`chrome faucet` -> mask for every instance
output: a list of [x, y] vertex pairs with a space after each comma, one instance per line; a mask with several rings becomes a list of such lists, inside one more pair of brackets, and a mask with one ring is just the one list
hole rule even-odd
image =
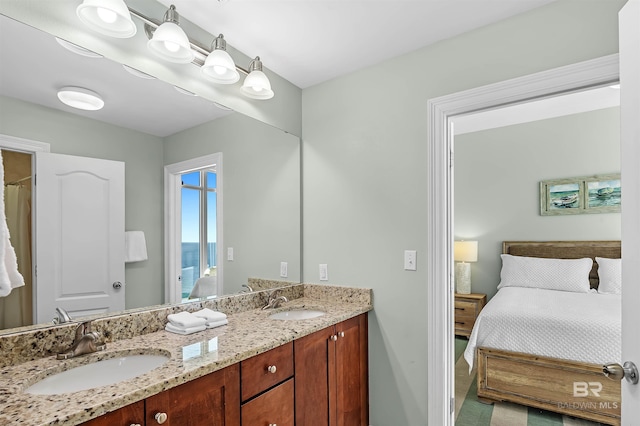
[[[247, 289], [246, 292], [253, 292], [254, 290], [251, 286], [247, 284], [243, 284], [242, 287]], [[244, 289], [243, 292], [245, 292]]]
[[63, 308], [57, 307], [56, 310], [57, 317], [54, 318], [53, 321], [54, 324], [61, 324], [71, 322], [72, 320], [71, 316]]
[[269, 294], [269, 295], [267, 304], [262, 308], [264, 310], [277, 308], [280, 304], [282, 302], [288, 302], [288, 299], [284, 296], [283, 295], [277, 296], [280, 290], [276, 290]]
[[71, 347], [68, 351], [57, 354], [57, 359], [62, 360], [76, 357], [85, 354], [101, 351], [107, 348], [100, 333], [91, 330], [91, 321], [87, 321], [79, 324], [76, 329], [74, 341]]

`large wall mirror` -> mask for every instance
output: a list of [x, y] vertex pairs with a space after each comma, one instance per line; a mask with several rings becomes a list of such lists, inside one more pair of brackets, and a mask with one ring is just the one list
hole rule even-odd
[[[0, 77], [0, 134], [49, 144], [52, 153], [120, 161], [125, 163], [125, 229], [144, 231], [149, 259], [125, 265], [126, 310], [165, 304], [165, 221], [164, 166], [217, 153], [222, 153], [224, 186], [223, 219], [221, 229], [224, 246], [215, 248], [223, 253], [224, 294], [237, 294], [250, 277], [299, 283], [301, 278], [300, 227], [300, 141], [298, 137], [189, 93], [157, 79], [150, 79], [103, 57], [93, 58], [69, 51], [49, 34], [0, 14], [0, 53], [4, 65]], [[80, 112], [60, 103], [56, 97], [56, 90], [63, 86], [87, 87], [103, 95], [105, 106], [101, 111]], [[24, 169], [13, 170], [19, 161], [11, 152], [4, 159], [7, 184], [26, 177]], [[281, 262], [287, 262], [286, 277], [282, 277]], [[227, 248], [233, 248], [233, 261], [227, 258]], [[7, 314], [8, 308], [0, 303], [0, 315]], [[13, 331], [12, 326], [4, 326], [0, 334]], [[51, 326], [42, 322], [38, 327]], [[27, 179], [23, 184], [32, 187]]]

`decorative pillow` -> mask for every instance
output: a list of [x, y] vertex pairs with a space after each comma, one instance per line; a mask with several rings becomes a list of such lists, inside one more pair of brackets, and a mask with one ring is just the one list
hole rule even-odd
[[598, 289], [598, 293], [615, 294], [621, 294], [621, 259], [601, 258], [596, 256], [596, 261], [598, 265], [599, 284]]
[[589, 275], [593, 265], [592, 258], [569, 259], [538, 258], [501, 254], [502, 261], [501, 280], [498, 289], [505, 287], [520, 287], [537, 288], [585, 293], [589, 292], [590, 288]]

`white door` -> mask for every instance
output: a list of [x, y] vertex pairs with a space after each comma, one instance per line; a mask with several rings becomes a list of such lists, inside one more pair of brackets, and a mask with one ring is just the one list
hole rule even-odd
[[35, 301], [36, 323], [49, 322], [55, 317], [55, 307], [62, 307], [73, 317], [123, 310], [125, 306], [124, 273], [124, 162], [38, 152], [36, 156], [36, 224], [36, 270]]
[[[640, 310], [638, 306], [640, 299], [640, 287], [637, 282], [640, 274], [640, 124], [638, 119], [640, 115], [640, 0], [629, 0], [620, 12], [619, 19], [620, 43], [621, 121], [621, 168], [625, 191], [622, 210], [622, 251], [623, 255], [622, 280], [622, 360], [633, 362], [640, 367]], [[622, 384], [622, 422], [623, 426], [640, 424], [640, 385], [633, 385], [623, 379]]]

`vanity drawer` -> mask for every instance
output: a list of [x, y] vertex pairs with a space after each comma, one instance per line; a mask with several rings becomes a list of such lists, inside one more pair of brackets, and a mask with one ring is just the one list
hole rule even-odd
[[241, 410], [241, 421], [243, 426], [248, 425], [265, 425], [294, 426], [294, 378], [289, 380], [272, 389], [247, 403], [243, 404]]
[[241, 362], [241, 398], [244, 402], [267, 389], [293, 376], [294, 371], [293, 360], [293, 341], [289, 343], [248, 359]]
[[474, 302], [455, 300], [455, 313], [456, 319], [459, 317], [470, 317], [471, 319], [475, 319], [477, 312], [478, 304]]

